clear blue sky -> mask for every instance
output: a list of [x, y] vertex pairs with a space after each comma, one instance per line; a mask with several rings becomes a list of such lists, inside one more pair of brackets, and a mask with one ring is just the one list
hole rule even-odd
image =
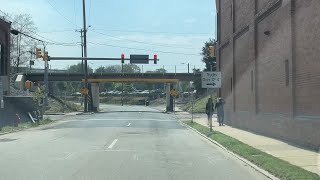
[[[150, 0], [116, 0], [111, 1], [97, 0], [86, 0], [87, 10], [87, 25], [91, 26], [88, 31], [88, 57], [120, 57], [121, 53], [125, 53], [127, 57], [131, 54], [149, 54], [151, 57], [155, 52], [160, 59], [159, 66], [149, 65], [145, 65], [143, 69], [147, 70], [157, 68], [163, 65], [173, 72], [175, 64], [179, 72], [186, 67], [180, 63], [189, 63], [199, 68], [204, 67], [199, 54], [205, 41], [211, 38], [215, 38], [216, 22], [215, 0]], [[82, 27], [82, 0], [0, 0], [1, 10], [12, 14], [28, 13], [31, 14], [38, 29], [38, 34], [47, 38], [53, 41], [67, 43], [80, 43], [80, 34], [74, 31]], [[48, 49], [50, 56], [81, 56], [81, 50], [80, 46], [67, 47], [63, 46], [49, 45]], [[76, 62], [51, 62], [52, 68], [64, 68]], [[95, 68], [102, 65], [114, 64], [118, 64], [121, 62], [96, 62], [93, 61], [88, 64]], [[37, 62], [36, 65], [42, 67], [41, 62]]]

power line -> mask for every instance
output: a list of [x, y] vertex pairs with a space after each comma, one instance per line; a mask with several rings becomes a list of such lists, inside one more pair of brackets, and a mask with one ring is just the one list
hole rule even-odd
[[120, 48], [128, 49], [139, 50], [147, 51], [151, 52], [155, 52], [169, 54], [185, 55], [195, 56], [198, 56], [198, 54], [181, 53], [177, 52], [167, 51], [161, 51], [148, 49], [140, 48], [136, 48], [121, 46], [114, 45], [101, 43], [87, 42], [90, 44], [99, 45], [111, 47]]
[[74, 32], [74, 29], [69, 29], [71, 30], [54, 30], [50, 31], [38, 32], [41, 33], [45, 34], [48, 33], [54, 33], [67, 32]]
[[164, 47], [176, 48], [185, 49], [193, 49], [195, 48], [191, 48], [183, 46], [184, 47], [180, 46], [175, 46], [163, 44], [158, 44], [150, 43], [141, 41], [131, 40], [133, 39], [122, 38], [114, 36], [99, 32], [100, 31], [96, 31], [91, 29], [91, 31], [92, 31], [101, 35], [102, 35], [114, 38], [119, 40], [132, 42], [135, 43], [147, 45], [157, 46]]
[[[28, 32], [33, 34], [34, 35], [43, 38], [41, 39], [46, 39], [44, 40], [40, 40], [42, 41], [49, 44], [53, 45], [57, 45], [68, 46], [76, 43], [63, 43], [51, 40], [38, 34], [34, 31], [26, 27], [25, 28]], [[0, 10], [1, 14], [2, 13], [13, 22], [21, 26], [24, 26], [18, 22], [13, 18], [4, 12], [5, 11]]]
[[142, 33], [159, 34], [169, 34], [186, 35], [212, 35], [215, 33], [211, 32], [213, 33], [207, 32], [197, 32], [199, 33], [191, 32], [172, 32], [156, 31], [149, 31], [133, 30], [127, 30], [111, 29], [93, 29], [96, 30], [108, 32], [116, 32], [133, 33]]
[[[124, 38], [121, 38], [114, 36], [109, 35], [93, 30], [92, 31], [97, 33], [101, 35], [108, 36], [116, 39], [121, 40], [137, 43], [143, 44], [147, 44], [155, 46], [169, 47], [174, 48], [192, 49], [193, 49], [195, 48], [190, 48], [183, 46], [185, 47], [179, 46], [181, 47], [175, 46], [174, 46], [166, 44], [157, 44], [145, 42], [133, 40], [128, 39]], [[60, 15], [66, 20], [70, 23], [78, 28], [80, 26], [78, 26], [73, 22], [66, 17], [56, 8], [51, 4], [50, 0], [47, 0], [51, 7]], [[90, 3], [91, 5], [91, 0]], [[51, 0], [53, 1], [55, 0]]]
[[96, 31], [91, 29], [91, 31], [92, 31], [101, 35], [102, 35], [114, 38], [120, 40], [132, 42], [141, 44], [145, 44], [155, 46], [165, 47], [176, 48], [189, 49], [193, 49], [195, 48], [191, 48], [183, 46], [184, 47], [180, 46], [174, 46], [166, 44], [157, 44], [145, 42], [139, 41], [123, 38], [118, 37], [110, 35]]
[[[78, 26], [73, 22], [63, 15], [50, 1], [50, 0], [47, 0], [47, 1], [52, 8], [61, 16], [71, 24], [78, 28], [80, 26]], [[52, 0], [51, 1], [55, 2], [56, 1]]]
[[[176, 32], [151, 32], [145, 31], [123, 30], [111, 30], [101, 29], [89, 28], [92, 30], [98, 31], [111, 32], [115, 32], [132, 33], [142, 33], [159, 34], [172, 34], [189, 35], [209, 35], [214, 33], [184, 33], [180, 32], [182, 33]], [[42, 32], [40, 33], [48, 33], [63, 32], [67, 32], [74, 31], [74, 29], [60, 29], [62, 30], [57, 30]]]

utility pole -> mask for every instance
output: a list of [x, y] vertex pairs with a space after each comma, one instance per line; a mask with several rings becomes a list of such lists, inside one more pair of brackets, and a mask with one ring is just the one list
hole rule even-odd
[[[81, 42], [81, 57], [84, 57], [84, 50], [83, 45], [84, 47], [83, 38], [83, 29], [79, 29], [81, 30], [76, 30], [76, 32], [80, 32], [81, 36], [80, 34]], [[82, 73], [84, 73], [84, 60], [82, 60], [82, 67], [81, 65], [82, 69]]]
[[[83, 36], [84, 42], [83, 46], [84, 56], [86, 59], [87, 55], [87, 34], [86, 21], [86, 17], [85, 0], [83, 0]], [[88, 73], [88, 69], [87, 60], [84, 60], [84, 72], [85, 84], [85, 88], [88, 89], [88, 76], [87, 78]], [[88, 112], [88, 94], [85, 94], [84, 97], [84, 112]]]
[[[124, 94], [123, 96], [124, 90], [124, 84], [122, 81], [122, 88], [121, 97], [121, 101], [122, 107], [124, 104], [123, 100]], [[124, 76], [124, 69], [123, 68], [124, 66], [122, 62], [122, 71], [121, 69], [122, 73], [122, 76]]]
[[[44, 105], [47, 106], [48, 106], [48, 93], [49, 87], [48, 82], [49, 84], [48, 79], [48, 60], [43, 61], [45, 62], [45, 67], [44, 78], [45, 88], [45, 92]], [[43, 55], [44, 53], [45, 55], [45, 52], [46, 46], [44, 45]]]

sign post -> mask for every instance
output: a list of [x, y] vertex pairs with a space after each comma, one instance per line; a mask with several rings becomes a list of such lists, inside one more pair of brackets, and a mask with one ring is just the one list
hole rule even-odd
[[[211, 72], [202, 72], [201, 78], [202, 84], [202, 88], [213, 89], [217, 88], [221, 88], [221, 72], [215, 72], [209, 71]], [[210, 131], [212, 131], [212, 107], [210, 107], [210, 109], [209, 113], [211, 113], [211, 118], [209, 120]]]
[[173, 111], [175, 114], [175, 102], [176, 98], [179, 94], [179, 93], [176, 89], [172, 89], [170, 92], [170, 93], [173, 97], [173, 101], [174, 99], [173, 104]]

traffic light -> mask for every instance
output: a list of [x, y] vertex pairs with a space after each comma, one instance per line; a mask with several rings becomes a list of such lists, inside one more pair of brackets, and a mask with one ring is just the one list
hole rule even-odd
[[26, 89], [30, 89], [32, 85], [31, 81], [27, 80], [25, 83], [25, 87]]
[[123, 54], [121, 54], [121, 63], [124, 64], [125, 55]]
[[48, 57], [48, 53], [49, 52], [45, 51], [43, 56], [43, 60], [46, 61], [47, 61], [49, 56]]
[[214, 46], [209, 46], [209, 53], [211, 58], [215, 57], [215, 51]]
[[29, 64], [30, 62], [30, 66], [34, 65], [34, 61], [32, 60], [30, 60]]
[[36, 48], [36, 58], [42, 58], [42, 56], [41, 49], [40, 48]]
[[154, 54], [154, 64], [157, 64], [157, 54]]

